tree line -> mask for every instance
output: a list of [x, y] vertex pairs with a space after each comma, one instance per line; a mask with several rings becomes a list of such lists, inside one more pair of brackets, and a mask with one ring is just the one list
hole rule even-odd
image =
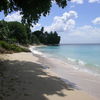
[[1, 21], [0, 22], [0, 40], [1, 40], [11, 43], [27, 44], [38, 44], [53, 45], [58, 45], [60, 41], [60, 36], [57, 35], [59, 34], [55, 31], [56, 32], [46, 32], [44, 31], [44, 27], [41, 28], [41, 30], [36, 30], [38, 31], [31, 32], [30, 28], [28, 24], [23, 24], [19, 22], [7, 22], [3, 20]]

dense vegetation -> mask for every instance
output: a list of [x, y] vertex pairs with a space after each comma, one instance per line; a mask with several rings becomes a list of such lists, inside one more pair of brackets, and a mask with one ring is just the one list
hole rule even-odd
[[0, 41], [0, 53], [7, 53], [20, 52], [28, 52], [30, 51], [26, 48], [21, 47], [16, 45], [17, 44], [11, 44], [4, 41]]
[[34, 35], [39, 39], [40, 43], [47, 45], [55, 45], [59, 44], [60, 40], [60, 35], [59, 37], [56, 31], [54, 32], [49, 32], [51, 33], [45, 32], [44, 33], [44, 28], [42, 26], [41, 30], [36, 31], [32, 33]]
[[[36, 24], [40, 18], [41, 16], [45, 16], [49, 14], [50, 12], [51, 6], [52, 8], [52, 3], [56, 3], [59, 7], [63, 8], [67, 5], [67, 1], [71, 1], [69, 0], [1, 0], [0, 3], [0, 11], [4, 12], [4, 14], [6, 17], [9, 13], [19, 11], [22, 16], [22, 24], [18, 22], [10, 22], [0, 21], [0, 40], [1, 42], [0, 47], [7, 43], [7, 45], [9, 45], [11, 46], [10, 50], [11, 48], [12, 50], [12, 45], [9, 44], [13, 44], [41, 44], [51, 45], [55, 45], [59, 44], [60, 40], [60, 38], [57, 33], [58, 32], [53, 32], [47, 33], [49, 32], [44, 32], [43, 28], [40, 30], [33, 32], [31, 32], [30, 27], [31, 25], [32, 27], [32, 23]], [[4, 43], [1, 41], [5, 41]], [[14, 48], [16, 48], [15, 46]]]
[[[53, 32], [47, 33], [49, 32], [44, 32], [44, 28], [42, 26], [41, 30], [39, 30], [32, 32], [31, 31], [28, 25], [25, 25], [21, 23], [17, 22], [7, 22], [3, 20], [1, 21], [0, 22], [0, 47], [4, 47], [2, 48], [10, 50], [19, 51], [17, 52], [24, 50], [19, 47], [18, 49], [18, 47], [19, 43], [20, 45], [39, 44], [51, 45], [55, 45], [59, 44], [60, 40], [60, 36], [58, 36], [57, 32]], [[3, 42], [4, 41], [6, 42]]]
[[23, 23], [27, 23], [28, 25], [32, 25], [32, 21], [33, 23], [37, 23], [41, 16], [45, 16], [49, 14], [50, 13], [50, 9], [52, 5], [53, 1], [54, 2], [60, 7], [64, 8], [67, 4], [67, 1], [69, 0], [0, 0], [0, 11], [4, 11], [5, 15], [7, 15], [12, 12], [15, 11], [20, 11], [20, 15], [21, 13], [23, 17], [22, 16], [22, 21]]

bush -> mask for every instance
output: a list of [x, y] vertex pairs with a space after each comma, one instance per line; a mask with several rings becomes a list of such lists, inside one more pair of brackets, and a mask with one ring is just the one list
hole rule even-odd
[[20, 47], [14, 44], [10, 44], [4, 41], [0, 41], [0, 47], [5, 49], [5, 50], [17, 52], [29, 52], [29, 50], [25, 48]]

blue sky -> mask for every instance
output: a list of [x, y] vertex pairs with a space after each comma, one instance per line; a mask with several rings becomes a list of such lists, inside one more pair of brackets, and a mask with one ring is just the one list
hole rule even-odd
[[[40, 22], [44, 24], [44, 25], [49, 24], [51, 24], [54, 17], [56, 16], [60, 16], [65, 12], [69, 12], [67, 11], [73, 10], [77, 12], [79, 16], [77, 20], [75, 21], [77, 21], [77, 25], [79, 26], [82, 25], [91, 24], [91, 20], [92, 20], [97, 17], [100, 16], [99, 9], [100, 11], [100, 3], [90, 3], [84, 2], [83, 4], [79, 4], [68, 2], [68, 6], [65, 8], [64, 9], [60, 8], [59, 8], [55, 3], [51, 9], [51, 12], [49, 16], [42, 18], [41, 18]], [[48, 20], [49, 18], [49, 22]]]
[[[61, 37], [61, 43], [100, 43], [100, 0], [73, 0], [70, 2], [68, 2], [68, 6], [63, 9], [58, 7], [55, 3], [53, 3], [50, 14], [48, 16], [44, 17], [42, 16], [38, 23], [32, 28], [31, 27], [32, 31], [39, 29], [43, 26], [45, 27], [45, 31], [57, 31], [58, 33]], [[7, 21], [15, 21], [15, 20], [20, 22], [21, 20], [21, 15], [19, 15], [19, 12], [14, 12], [10, 14], [6, 17], [4, 18], [3, 12], [1, 12], [0, 17], [0, 19], [5, 19]]]

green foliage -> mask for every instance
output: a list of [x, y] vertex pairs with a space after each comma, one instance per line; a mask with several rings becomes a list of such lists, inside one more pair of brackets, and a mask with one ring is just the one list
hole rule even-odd
[[0, 40], [7, 40], [9, 33], [8, 23], [2, 20], [1, 22], [0, 20]]
[[60, 40], [60, 36], [58, 36], [57, 32], [52, 33], [54, 32], [50, 32], [47, 37], [47, 44], [55, 45], [59, 44]]
[[38, 31], [33, 32], [32, 34], [33, 34], [38, 38], [41, 43], [44, 43], [44, 36], [43, 32], [38, 30]]
[[[60, 38], [57, 33], [58, 32], [53, 32], [47, 33], [49, 32], [44, 32], [44, 27], [40, 28], [42, 29], [34, 32], [31, 32], [29, 25], [26, 24], [25, 26], [24, 24], [17, 22], [10, 22], [0, 21], [0, 40], [6, 41], [7, 42], [11, 44], [17, 44], [15, 43], [20, 44], [24, 44], [22, 45], [27, 44], [42, 44], [40, 43], [48, 45], [54, 45], [59, 44], [60, 40]], [[5, 44], [7, 43], [2, 43], [2, 45], [4, 48], [9, 50], [10, 49], [9, 45]], [[12, 50], [14, 49], [15, 51], [15, 48], [18, 49], [17, 47], [13, 45], [11, 48]]]
[[37, 37], [33, 34], [31, 32], [29, 25], [25, 24], [27, 25], [23, 25], [22, 23], [16, 22], [10, 22], [0, 21], [0, 40], [7, 41], [5, 42], [12, 43], [27, 44], [40, 44], [40, 43]]
[[59, 37], [56, 31], [54, 32], [49, 32], [51, 33], [45, 32], [44, 33], [44, 29], [43, 26], [39, 32], [39, 30], [32, 33], [33, 34], [39, 39], [40, 43], [48, 45], [58, 45], [60, 41], [60, 35]]
[[67, 0], [0, 0], [0, 11], [4, 11], [5, 15], [6, 15], [14, 11], [20, 11], [20, 15], [21, 14], [23, 15], [22, 20], [23, 23], [28, 23], [28, 25], [32, 25], [32, 21], [34, 23], [37, 23], [41, 16], [45, 16], [49, 14], [50, 13], [50, 9], [52, 5], [53, 1], [54, 2], [60, 7], [64, 8], [67, 4]]
[[27, 43], [31, 43], [31, 30], [28, 24], [25, 25], [27, 35], [27, 39], [28, 39]]
[[40, 44], [40, 42], [36, 35], [32, 34], [31, 37], [31, 44]]
[[14, 44], [10, 44], [4, 41], [0, 41], [0, 48], [4, 48], [5, 50], [17, 52], [28, 52], [30, 50], [23, 48], [22, 48]]
[[26, 33], [28, 33], [26, 28], [25, 25], [22, 24], [18, 22], [9, 22], [8, 25], [10, 32], [9, 37], [8, 38], [17, 40], [17, 42], [22, 44], [26, 44], [28, 40], [28, 35], [27, 37], [28, 34]]

